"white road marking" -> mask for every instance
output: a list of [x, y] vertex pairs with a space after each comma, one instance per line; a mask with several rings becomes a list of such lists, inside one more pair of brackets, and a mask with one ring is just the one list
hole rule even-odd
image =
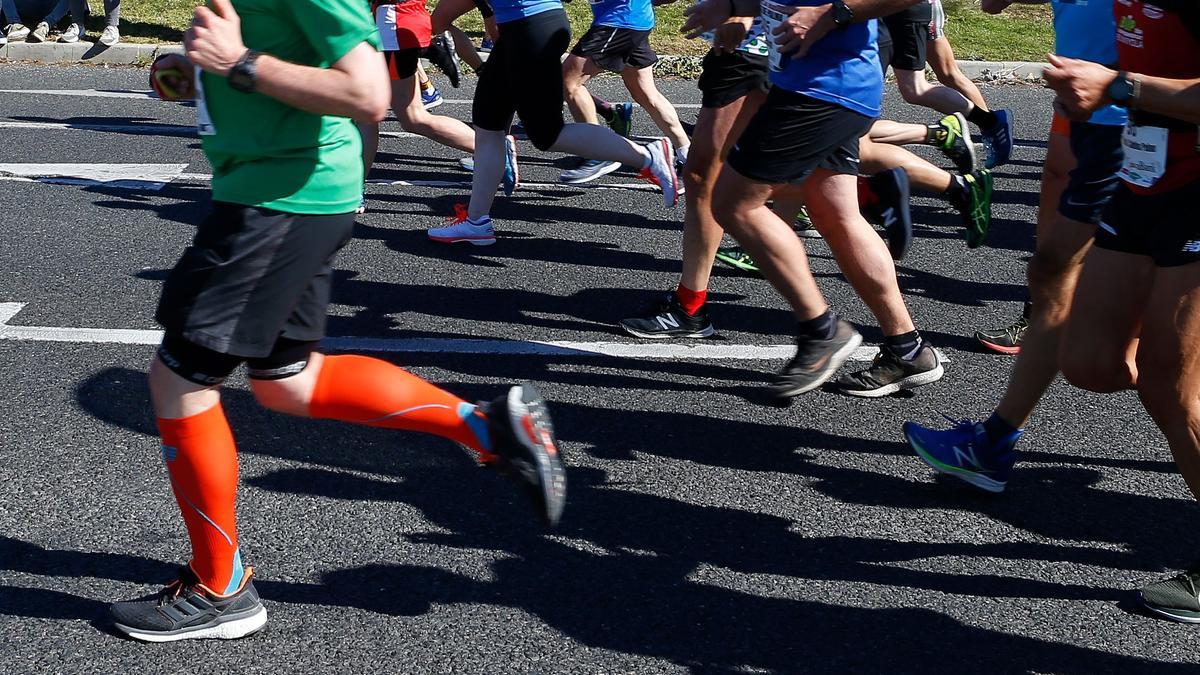
[[[325, 348], [337, 351], [361, 351], [381, 353], [461, 354], [519, 356], [597, 357], [660, 360], [783, 360], [791, 357], [796, 349], [791, 345], [768, 345], [764, 346], [713, 344], [700, 341], [686, 343], [632, 343], [601, 341], [534, 341], [490, 339], [432, 338], [375, 338], [352, 336], [327, 337], [322, 344]], [[162, 331], [148, 330], [24, 326], [13, 326], [8, 324], [24, 307], [26, 303], [0, 303], [0, 340], [61, 343], [141, 345], [158, 345], [162, 337]], [[871, 361], [878, 348], [865, 346], [857, 349], [851, 357], [851, 361]]]
[[77, 185], [102, 185], [116, 188], [157, 190], [181, 176], [188, 164], [117, 164], [95, 163], [76, 164], [0, 163], [0, 177]]
[[[198, 136], [194, 125], [185, 125], [150, 123], [144, 124], [45, 122], [0, 121], [0, 129], [59, 131], [63, 130], [137, 134], [150, 135], [154, 134], [188, 136]], [[390, 138], [420, 138], [420, 135], [406, 132], [384, 131], [379, 135]]]

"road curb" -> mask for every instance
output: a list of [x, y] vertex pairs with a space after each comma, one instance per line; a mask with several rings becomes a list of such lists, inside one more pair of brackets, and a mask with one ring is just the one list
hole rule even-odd
[[[162, 54], [182, 52], [182, 46], [177, 44], [127, 44], [123, 43], [106, 48], [98, 43], [82, 42], [74, 44], [16, 42], [0, 48], [0, 61], [60, 64], [89, 63], [125, 65], [147, 64]], [[959, 67], [972, 80], [985, 81], [1012, 80], [1038, 80], [1047, 64], [1035, 62], [1003, 61], [959, 61]], [[684, 74], [690, 71], [698, 72], [701, 56], [685, 56], [663, 55], [660, 60], [664, 74]]]

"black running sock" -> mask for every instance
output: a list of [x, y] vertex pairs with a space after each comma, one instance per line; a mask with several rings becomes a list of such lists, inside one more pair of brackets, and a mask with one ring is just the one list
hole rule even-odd
[[982, 423], [982, 424], [990, 442], [994, 444], [1003, 439], [1020, 430], [1001, 418], [995, 411], [989, 418]]
[[970, 197], [970, 189], [964, 177], [958, 174], [953, 174], [951, 183], [942, 194], [955, 208], [961, 210], [967, 207]]
[[813, 319], [797, 322], [797, 337], [819, 340], [827, 340], [832, 338], [836, 332], [838, 316], [832, 309], [828, 309], [825, 313]]
[[918, 331], [914, 330], [910, 332], [894, 336], [885, 336], [885, 346], [890, 352], [899, 358], [906, 361], [910, 361], [917, 356], [923, 345], [923, 341]]
[[998, 118], [993, 112], [979, 108], [978, 106], [973, 106], [971, 111], [966, 115], [966, 119], [977, 126], [983, 131], [987, 131], [995, 127], [999, 122]]
[[924, 144], [936, 147], [940, 147], [944, 145], [946, 141], [948, 131], [943, 125], [939, 123], [927, 125], [927, 135]]

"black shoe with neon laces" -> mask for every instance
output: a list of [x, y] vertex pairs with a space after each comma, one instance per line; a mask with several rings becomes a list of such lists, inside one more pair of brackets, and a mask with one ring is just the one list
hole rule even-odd
[[704, 305], [693, 315], [689, 315], [679, 302], [675, 292], [670, 292], [665, 299], [642, 316], [627, 318], [620, 321], [621, 328], [627, 333], [636, 337], [651, 339], [706, 338], [716, 333], [709, 319]]
[[1025, 303], [1022, 316], [1009, 326], [997, 329], [976, 331], [975, 337], [982, 345], [993, 351], [1005, 354], [1014, 355], [1019, 353], [1023, 338], [1029, 327], [1031, 304]]
[[550, 526], [556, 525], [560, 519], [565, 505], [566, 486], [566, 473], [547, 406], [537, 389], [532, 384], [527, 383], [511, 387], [506, 394], [480, 406], [486, 417], [496, 459], [487, 465], [513, 480], [531, 497], [542, 520]]
[[239, 589], [223, 597], [202, 584], [189, 566], [180, 568], [179, 578], [157, 593], [140, 599], [115, 603], [110, 606], [110, 615], [117, 630], [134, 639], [149, 642], [165, 642], [189, 639], [236, 639], [258, 632], [267, 622], [267, 613], [252, 583], [253, 568], [246, 567]]
[[840, 391], [853, 396], [873, 398], [885, 396], [904, 390], [908, 390], [934, 382], [942, 378], [944, 370], [935, 350], [925, 343], [911, 360], [902, 359], [886, 347], [881, 348], [869, 367], [861, 371], [848, 374], [838, 380], [837, 385]]

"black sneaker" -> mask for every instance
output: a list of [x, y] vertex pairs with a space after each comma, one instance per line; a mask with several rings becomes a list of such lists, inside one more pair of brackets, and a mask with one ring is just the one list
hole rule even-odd
[[983, 346], [997, 352], [1010, 355], [1019, 354], [1022, 340], [1029, 327], [1031, 304], [1027, 302], [1024, 306], [1023, 315], [1011, 325], [997, 329], [976, 331], [975, 337]]
[[241, 584], [234, 593], [226, 596], [219, 595], [201, 583], [189, 566], [180, 569], [179, 578], [157, 593], [140, 599], [115, 603], [110, 606], [110, 615], [117, 630], [134, 639], [149, 642], [166, 642], [187, 639], [236, 639], [255, 633], [264, 627], [267, 621], [267, 613], [252, 583], [253, 568], [246, 566]]
[[438, 35], [433, 36], [429, 45], [424, 52], [426, 58], [443, 72], [454, 88], [460, 88], [461, 69], [458, 57], [454, 47], [453, 39], [448, 30]]
[[698, 338], [706, 338], [715, 334], [715, 330], [709, 320], [705, 306], [701, 307], [695, 315], [689, 315], [680, 304], [675, 293], [671, 291], [665, 300], [641, 317], [626, 318], [620, 321], [621, 328], [632, 336], [649, 339]]
[[1140, 590], [1140, 600], [1147, 610], [1159, 616], [1182, 623], [1200, 623], [1200, 563], [1191, 569], [1169, 579], [1151, 584]]
[[797, 337], [797, 353], [776, 375], [773, 382], [767, 387], [769, 393], [780, 399], [791, 398], [818, 388], [828, 381], [854, 352], [861, 343], [862, 337], [849, 323], [839, 319], [834, 336], [827, 340], [819, 340], [802, 337]]
[[504, 395], [480, 405], [488, 420], [490, 434], [497, 459], [488, 465], [496, 469], [523, 487], [533, 500], [542, 519], [550, 526], [556, 525], [560, 519], [565, 504], [566, 484], [565, 468], [557, 444], [549, 412], [538, 390], [530, 383], [514, 386]]
[[889, 251], [894, 260], [902, 259], [911, 245], [913, 237], [913, 225], [910, 207], [910, 182], [907, 172], [902, 168], [895, 168], [873, 175], [866, 179], [867, 190], [860, 196], [860, 207], [864, 216], [870, 222], [883, 228], [883, 234], [888, 244]]
[[944, 370], [936, 352], [929, 344], [924, 344], [912, 360], [903, 360], [885, 347], [880, 350], [869, 367], [859, 372], [847, 374], [838, 380], [837, 385], [840, 391], [849, 395], [872, 398], [886, 396], [902, 390], [908, 390], [932, 383], [942, 378]]

